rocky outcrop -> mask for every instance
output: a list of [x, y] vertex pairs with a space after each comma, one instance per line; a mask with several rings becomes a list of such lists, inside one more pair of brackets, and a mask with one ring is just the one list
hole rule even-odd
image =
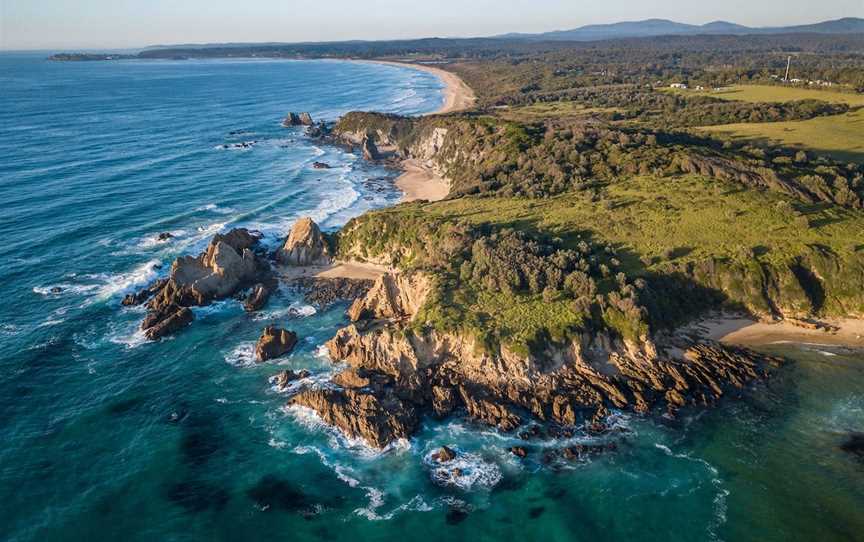
[[314, 123], [310, 113], [306, 112], [300, 113], [289, 112], [282, 123], [282, 127], [307, 126], [312, 126]]
[[276, 386], [279, 391], [285, 391], [291, 383], [308, 377], [312, 374], [307, 370], [303, 369], [299, 371], [295, 371], [288, 369], [279, 373], [270, 379]]
[[255, 352], [255, 358], [257, 362], [264, 362], [281, 356], [292, 351], [298, 342], [298, 337], [294, 332], [272, 326], [267, 326], [256, 343]]
[[374, 391], [351, 389], [338, 390], [330, 389], [311, 389], [302, 391], [289, 400], [289, 405], [297, 405], [312, 409], [327, 423], [339, 428], [351, 438], [361, 438], [374, 447], [382, 448], [397, 440], [410, 437], [419, 425], [419, 413], [412, 404], [399, 398], [393, 388], [382, 388]]
[[379, 278], [365, 296], [357, 299], [348, 310], [348, 316], [352, 322], [373, 319], [387, 319], [396, 320], [411, 317], [417, 312], [431, 289], [431, 282], [425, 275], [418, 273], [408, 275], [388, 273]]
[[319, 227], [311, 218], [305, 217], [298, 220], [293, 226], [283, 246], [277, 251], [276, 258], [279, 263], [294, 266], [327, 265], [332, 261], [328, 245]]
[[380, 160], [382, 156], [381, 155], [375, 142], [372, 138], [367, 135], [363, 140], [361, 145], [362, 153], [364, 159], [370, 161]]
[[304, 277], [294, 280], [295, 286], [304, 292], [304, 300], [308, 303], [312, 303], [322, 307], [327, 307], [336, 302], [346, 300], [352, 301], [364, 296], [373, 285], [374, 281], [365, 279], [337, 278]]
[[444, 417], [455, 412], [465, 412], [469, 417], [509, 432], [532, 418], [564, 427], [604, 419], [611, 408], [644, 413], [660, 408], [671, 414], [688, 405], [711, 405], [733, 390], [741, 390], [748, 381], [764, 378], [779, 360], [708, 341], [688, 341], [681, 338], [661, 349], [645, 336], [639, 343], [629, 343], [605, 334], [586, 332], [563, 344], [550, 344], [542, 353], [516, 354], [503, 346], [491, 352], [481, 347], [470, 337], [428, 329], [420, 331], [410, 323], [431, 291], [430, 280], [422, 274], [388, 275], [381, 277], [367, 295], [353, 304], [349, 316], [356, 322], [340, 330], [326, 346], [333, 361], [345, 362], [363, 379], [361, 383], [354, 375], [334, 380], [342, 388], [304, 391], [294, 402], [316, 410], [326, 421], [378, 447], [409, 434], [420, 412]]
[[216, 300], [228, 298], [244, 288], [259, 281], [266, 280], [269, 275], [269, 265], [253, 251], [260, 237], [244, 229], [236, 229], [224, 234], [216, 234], [204, 252], [196, 257], [186, 256], [178, 258], [173, 262], [168, 278], [158, 280], [140, 292], [128, 296], [124, 299], [123, 304], [140, 304], [147, 300], [148, 313], [140, 326], [149, 339], [156, 339], [174, 332], [191, 322], [194, 317], [189, 307], [206, 305]]
[[244, 309], [248, 312], [255, 312], [261, 310], [265, 305], [271, 295], [278, 287], [278, 281], [274, 278], [270, 277], [263, 282], [258, 283], [253, 286], [250, 292], [245, 298], [243, 302]]

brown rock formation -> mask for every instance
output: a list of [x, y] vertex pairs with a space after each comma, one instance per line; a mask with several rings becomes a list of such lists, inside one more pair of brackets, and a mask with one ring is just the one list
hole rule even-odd
[[257, 342], [255, 350], [257, 362], [262, 362], [279, 357], [293, 350], [298, 341], [296, 333], [273, 326], [267, 326]]
[[305, 217], [298, 220], [293, 226], [285, 242], [277, 253], [277, 260], [282, 264], [295, 266], [324, 265], [331, 263], [330, 251], [323, 234], [315, 222], [311, 218]]
[[376, 447], [411, 433], [420, 411], [445, 416], [461, 408], [470, 417], [508, 431], [531, 418], [566, 426], [603, 419], [611, 407], [643, 413], [662, 406], [671, 413], [687, 405], [712, 405], [730, 389], [741, 389], [748, 381], [766, 377], [768, 366], [779, 361], [744, 350], [714, 343], [679, 339], [669, 354], [660, 354], [656, 345], [646, 336], [637, 345], [600, 333], [585, 333], [564, 344], [550, 344], [545, 352], [525, 355], [509, 352], [505, 346], [493, 352], [485, 351], [469, 337], [430, 330], [420, 333], [407, 327], [431, 289], [430, 280], [422, 274], [387, 275], [380, 278], [366, 296], [353, 305], [349, 315], [356, 322], [340, 330], [327, 345], [332, 360], [346, 362], [373, 385], [361, 392], [353, 389], [355, 380], [346, 376], [336, 380], [344, 388], [302, 392], [294, 401], [318, 411], [324, 419], [354, 436], [362, 436]]
[[365, 160], [372, 161], [379, 160], [381, 159], [381, 155], [373, 139], [367, 135], [363, 140], [361, 145], [363, 157]]
[[290, 111], [282, 122], [282, 127], [307, 126], [312, 126], [314, 123], [310, 113], [306, 112], [298, 114]]
[[191, 322], [193, 316], [187, 307], [207, 305], [213, 301], [229, 297], [269, 272], [269, 265], [259, 260], [251, 249], [258, 243], [259, 238], [245, 229], [235, 229], [226, 234], [215, 234], [205, 252], [196, 257], [186, 256], [177, 258], [172, 265], [168, 279], [159, 280], [136, 294], [131, 294], [124, 299], [123, 304], [139, 304], [148, 298], [147, 307], [149, 311], [141, 326], [148, 338], [155, 339], [171, 333]]
[[248, 312], [254, 312], [263, 308], [270, 296], [278, 287], [278, 283], [275, 279], [271, 278], [269, 280], [255, 284], [252, 288], [252, 290], [244, 301], [244, 309]]
[[292, 370], [285, 370], [279, 373], [274, 377], [271, 380], [277, 387], [280, 391], [286, 389], [291, 382], [309, 377], [311, 373], [307, 370], [303, 369], [296, 372]]

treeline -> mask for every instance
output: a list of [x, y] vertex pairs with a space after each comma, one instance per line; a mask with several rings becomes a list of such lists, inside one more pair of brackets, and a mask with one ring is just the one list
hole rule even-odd
[[[465, 195], [546, 197], [570, 191], [598, 191], [603, 185], [639, 175], [651, 175], [661, 179], [666, 176], [687, 173], [738, 184], [752, 189], [777, 191], [793, 196], [804, 202], [828, 202], [852, 208], [861, 208], [864, 201], [864, 165], [839, 163], [827, 157], [812, 158], [806, 152], [780, 148], [765, 149], [744, 143], [636, 127], [621, 128], [577, 121], [547, 121], [540, 123], [517, 123], [486, 117], [411, 118], [365, 113], [353, 113], [342, 118], [335, 131], [365, 132], [383, 144], [395, 146], [403, 155], [435, 160], [451, 180], [450, 198]], [[446, 129], [446, 135], [431, 155], [429, 142], [438, 129]]]
[[536, 103], [575, 102], [586, 107], [601, 109], [592, 116], [609, 120], [636, 120], [646, 125], [664, 129], [752, 122], [770, 122], [808, 120], [816, 117], [842, 114], [849, 111], [849, 105], [829, 103], [817, 100], [804, 100], [781, 103], [754, 103], [739, 101], [731, 101], [704, 95], [688, 96], [670, 93], [632, 85], [620, 85], [571, 89], [555, 92], [541, 92], [537, 91], [503, 96], [493, 103], [494, 107], [527, 105]]

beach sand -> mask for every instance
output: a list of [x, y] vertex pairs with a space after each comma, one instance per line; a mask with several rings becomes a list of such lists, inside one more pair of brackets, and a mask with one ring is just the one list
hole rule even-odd
[[412, 159], [402, 161], [401, 166], [405, 172], [396, 179], [396, 185], [403, 193], [402, 202], [408, 202], [418, 200], [437, 201], [445, 198], [449, 192], [449, 181], [437, 175], [429, 168]]
[[864, 348], [864, 320], [850, 319], [839, 319], [825, 320], [824, 322], [837, 329], [828, 331], [804, 328], [786, 321], [773, 323], [761, 322], [738, 316], [719, 315], [715, 317], [707, 318], [685, 328], [704, 337], [730, 344], [744, 346], [760, 346], [787, 343], [831, 345], [858, 348]]
[[279, 278], [287, 282], [304, 277], [327, 278], [342, 278], [375, 280], [389, 270], [384, 266], [369, 263], [351, 262], [338, 262], [325, 266], [307, 266], [301, 267], [281, 266], [276, 269], [276, 273]]
[[[445, 198], [449, 192], [450, 182], [434, 173], [431, 169], [415, 160], [404, 160], [401, 165], [405, 172], [396, 179], [396, 186], [404, 193], [401, 202], [408, 202], [418, 200], [437, 201]], [[443, 106], [428, 115], [451, 113], [461, 111], [473, 107], [476, 101], [476, 97], [472, 89], [456, 75], [443, 69], [425, 64], [378, 60], [368, 62], [397, 66], [407, 67], [434, 74], [440, 78], [445, 85]]]
[[428, 113], [429, 115], [451, 113], [468, 109], [474, 106], [476, 100], [476, 96], [471, 88], [454, 73], [426, 64], [380, 60], [371, 60], [367, 62], [389, 65], [407, 67], [433, 74], [439, 77], [445, 85], [444, 94], [444, 104], [438, 110]]

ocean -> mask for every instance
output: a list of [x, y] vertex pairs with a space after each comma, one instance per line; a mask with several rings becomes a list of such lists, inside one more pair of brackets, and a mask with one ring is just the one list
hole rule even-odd
[[[9, 541], [184, 540], [437, 540], [864, 541], [864, 462], [839, 449], [848, 431], [864, 432], [864, 356], [859, 352], [815, 345], [773, 345], [768, 350], [794, 360], [774, 378], [711, 411], [693, 411], [676, 421], [617, 414], [613, 451], [577, 463], [545, 463], [542, 457], [555, 441], [529, 442], [463, 420], [427, 421], [415, 439], [378, 453], [339, 434], [306, 411], [284, 409], [286, 399], [267, 380], [284, 368], [309, 369], [322, 381], [335, 372], [321, 347], [345, 321], [343, 304], [324, 310], [305, 304], [300, 293], [284, 287], [260, 314], [248, 314], [232, 299], [197, 309], [194, 325], [166, 341], [146, 342], [137, 328], [143, 312], [120, 306], [122, 296], [165, 274], [174, 257], [200, 252], [213, 234], [238, 226], [261, 230], [269, 246], [276, 246], [299, 216], [311, 216], [329, 231], [367, 210], [397, 203], [393, 172], [363, 162], [357, 155], [308, 140], [300, 129], [283, 129], [279, 123], [288, 111], [310, 111], [315, 119], [334, 120], [349, 110], [374, 110], [413, 115], [433, 111], [442, 104], [441, 82], [432, 75], [406, 68], [352, 62], [236, 60], [50, 63], [40, 54], [2, 54], [0, 62], [0, 382], [0, 534]], [[294, 353], [273, 363], [254, 364], [251, 350], [263, 327], [271, 322], [297, 331], [302, 341]], [[462, 475], [452, 479], [430, 459], [431, 452], [445, 444], [459, 450]], [[530, 454], [522, 461], [506, 451], [512, 445], [525, 445]], [[332, 170], [313, 169], [314, 161], [328, 162]]]

